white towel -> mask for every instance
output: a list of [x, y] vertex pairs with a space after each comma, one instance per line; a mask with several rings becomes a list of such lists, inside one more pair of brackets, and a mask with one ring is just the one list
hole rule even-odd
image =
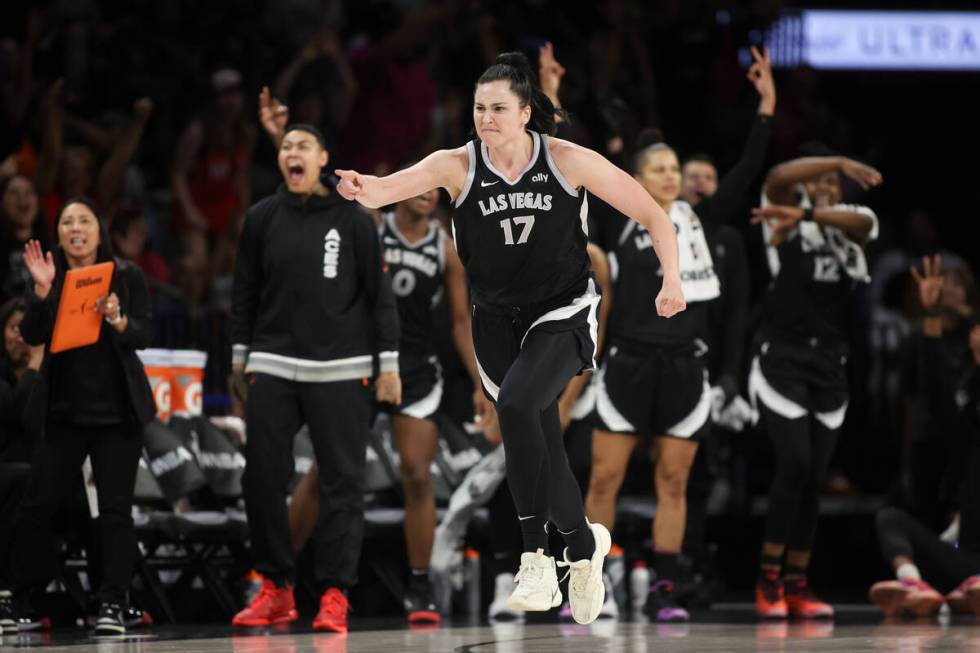
[[676, 229], [679, 251], [679, 267], [684, 297], [687, 302], [709, 301], [720, 296], [720, 283], [714, 268], [710, 250], [706, 242], [703, 229], [699, 219], [690, 205], [686, 202], [678, 200], [672, 203], [669, 216]]
[[[668, 215], [674, 225], [678, 244], [680, 276], [684, 298], [688, 303], [713, 300], [720, 295], [720, 282], [715, 272], [709, 247], [706, 242], [703, 229], [699, 219], [690, 205], [686, 202], [678, 200], [673, 202]], [[619, 238], [619, 243], [621, 247], [634, 231], [639, 231], [642, 235], [644, 247], [652, 247], [652, 240], [648, 233], [634, 221], [630, 220]], [[615, 270], [612, 276], [616, 277], [619, 270]], [[616, 260], [611, 256], [611, 264]]]

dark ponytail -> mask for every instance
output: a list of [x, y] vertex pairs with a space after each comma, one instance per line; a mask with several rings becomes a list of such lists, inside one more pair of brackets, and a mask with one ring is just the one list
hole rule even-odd
[[531, 105], [531, 114], [528, 126], [533, 131], [554, 136], [557, 130], [557, 117], [561, 113], [540, 88], [537, 77], [525, 55], [519, 52], [509, 52], [498, 55], [495, 62], [478, 78], [477, 85], [502, 80], [509, 81], [511, 90], [519, 99], [521, 107]]
[[648, 156], [656, 151], [665, 150], [674, 151], [672, 147], [665, 142], [662, 132], [658, 129], [654, 128], [645, 128], [638, 134], [634, 148], [634, 154], [632, 158], [632, 174], [637, 174], [643, 166]]

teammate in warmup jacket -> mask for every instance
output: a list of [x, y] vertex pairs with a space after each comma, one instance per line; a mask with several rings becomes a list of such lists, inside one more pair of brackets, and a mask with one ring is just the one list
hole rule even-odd
[[[757, 612], [763, 617], [831, 617], [834, 609], [811, 592], [805, 576], [817, 523], [820, 490], [845, 414], [849, 397], [846, 371], [848, 318], [856, 285], [870, 280], [862, 245], [877, 236], [877, 217], [867, 206], [841, 204], [841, 172], [865, 188], [881, 184], [881, 173], [867, 165], [839, 156], [812, 156], [789, 161], [771, 169], [763, 188], [762, 207], [753, 210], [753, 222], [761, 223], [772, 280], [764, 300], [760, 327], [756, 335], [758, 349], [750, 370], [749, 391], [775, 452], [775, 468], [756, 593]], [[786, 559], [785, 576], [780, 578], [784, 554]]]
[[557, 398], [572, 377], [594, 366], [598, 296], [590, 272], [586, 249], [587, 229], [581, 192], [587, 189], [646, 226], [665, 269], [665, 281], [655, 303], [660, 314], [670, 317], [684, 308], [673, 227], [665, 215], [634, 180], [593, 151], [547, 136], [555, 130], [555, 108], [537, 86], [525, 56], [505, 53], [483, 73], [476, 85], [473, 112], [476, 139], [458, 149], [437, 151], [410, 168], [382, 178], [338, 169], [340, 193], [371, 208], [387, 205], [438, 187], [446, 188], [454, 202], [453, 231], [458, 253], [468, 275], [473, 303], [473, 337], [478, 369], [484, 389], [496, 405], [506, 451], [508, 480], [520, 520], [525, 549], [509, 606], [518, 610], [547, 610], [561, 603], [554, 558], [547, 554], [546, 521], [552, 520], [567, 544], [561, 565], [570, 567], [569, 600], [575, 620], [583, 624], [595, 620], [603, 601], [602, 562], [612, 542], [604, 526], [586, 522], [579, 489], [568, 465], [561, 436]]
[[[433, 310], [446, 296], [452, 316], [452, 334], [457, 350], [474, 383], [474, 414], [482, 417], [487, 411], [474, 359], [465, 273], [452, 241], [430, 214], [437, 202], [438, 190], [433, 190], [396, 204], [394, 212], [384, 214], [379, 232], [397, 303], [401, 329], [399, 364], [403, 387], [402, 404], [383, 403], [380, 408], [392, 414], [392, 430], [399, 453], [400, 470], [405, 503], [404, 528], [411, 575], [403, 601], [409, 623], [437, 623], [441, 620], [428, 576], [436, 523], [436, 512], [430, 468], [438, 445], [438, 428], [433, 418], [440, 406], [443, 390], [442, 373], [435, 354], [433, 339]], [[304, 491], [315, 482], [318, 472], [315, 466], [296, 490], [290, 512], [295, 550], [303, 547], [318, 506], [318, 496]]]
[[321, 135], [313, 126], [287, 126], [277, 157], [285, 183], [277, 192], [248, 209], [239, 245], [233, 288], [232, 321], [234, 389], [246, 403], [246, 467], [243, 484], [255, 568], [264, 576], [262, 589], [248, 606], [232, 619], [236, 626], [260, 626], [296, 620], [293, 592], [295, 562], [287, 517], [286, 490], [293, 471], [292, 438], [303, 423], [308, 424], [319, 469], [320, 515], [314, 534], [316, 580], [322, 595], [313, 628], [346, 633], [349, 605], [344, 591], [355, 583], [363, 531], [363, 492], [371, 403], [368, 380], [375, 376], [376, 398], [400, 404], [401, 386], [398, 374], [398, 316], [377, 233], [371, 218], [320, 182], [321, 170], [329, 158]]
[[[90, 457], [97, 494], [102, 576], [98, 590], [100, 606], [94, 630], [100, 634], [123, 634], [136, 539], [131, 514], [135, 479], [142, 448], [141, 427], [153, 419], [155, 409], [150, 387], [135, 350], [148, 347], [151, 336], [150, 300], [144, 276], [137, 266], [113, 259], [104, 223], [89, 201], [78, 198], [67, 201], [56, 218], [56, 252], [44, 254], [37, 240], [25, 246], [25, 261], [34, 281], [34, 290], [19, 329], [27, 345], [46, 345], [37, 383], [25, 408], [26, 420], [43, 424], [43, 432], [35, 447], [30, 479], [14, 520], [8, 573], [14, 584], [14, 620], [18, 629], [27, 630], [41, 626], [26, 599], [32, 589], [43, 588], [55, 572], [57, 552], [51, 550], [55, 540], [51, 528], [54, 512], [81, 480], [80, 469], [86, 457]], [[52, 354], [48, 350], [67, 270], [115, 260], [116, 266], [108, 295], [100, 298], [95, 307], [105, 318], [97, 343]]]

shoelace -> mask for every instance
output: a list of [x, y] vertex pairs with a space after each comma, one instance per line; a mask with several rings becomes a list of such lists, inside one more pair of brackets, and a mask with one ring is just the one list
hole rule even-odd
[[263, 606], [264, 604], [272, 599], [275, 590], [270, 586], [263, 584], [260, 589], [258, 594], [255, 597], [250, 607], [254, 610], [256, 610]]
[[556, 563], [558, 567], [567, 567], [568, 571], [559, 580], [560, 583], [569, 577], [569, 592], [581, 597], [586, 593], [588, 581], [590, 577], [590, 573], [571, 573], [575, 571], [590, 569], [590, 561], [584, 559], [573, 562], [561, 561]]
[[764, 597], [768, 602], [773, 603], [779, 600], [780, 596], [779, 590], [779, 586], [775, 584], [768, 584], [763, 584], [761, 589]]
[[786, 586], [786, 593], [795, 595], [809, 602], [822, 602], [816, 596], [810, 588], [807, 582], [805, 580], [797, 583], [788, 583]]
[[533, 583], [539, 583], [543, 579], [544, 571], [544, 565], [537, 565], [533, 560], [525, 564], [523, 564], [514, 578], [514, 582], [517, 583], [525, 579]]
[[333, 616], [344, 615], [351, 609], [347, 598], [340, 593], [334, 593], [332, 592], [325, 595], [322, 601], [324, 610]]

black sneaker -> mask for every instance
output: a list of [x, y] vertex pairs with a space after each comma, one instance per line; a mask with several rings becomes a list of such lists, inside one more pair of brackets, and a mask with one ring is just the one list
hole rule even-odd
[[13, 598], [12, 593], [8, 590], [0, 590], [0, 635], [4, 632], [11, 634], [17, 632], [17, 626], [14, 615]]
[[680, 622], [686, 622], [690, 620], [689, 612], [678, 604], [673, 595], [673, 583], [668, 580], [659, 580], [652, 585], [644, 608], [646, 615], [651, 619], [661, 623]]
[[[149, 626], [153, 624], [153, 619], [149, 612], [131, 605], [123, 611], [123, 623], [128, 628], [132, 628], [144, 626]], [[94, 628], [98, 620], [98, 612], [92, 612], [86, 618], [86, 624], [90, 627]], [[96, 605], [91, 608], [97, 611], [101, 606]]]
[[431, 584], [427, 583], [410, 583], [404, 597], [404, 606], [409, 624], [440, 624], [441, 617], [434, 599]]
[[95, 635], [116, 635], [125, 634], [126, 628], [124, 621], [124, 611], [121, 605], [117, 603], [103, 602], [100, 606], [98, 617], [95, 626]]
[[[42, 615], [36, 611], [30, 601], [26, 597], [14, 596], [12, 599], [12, 614], [14, 625], [10, 627], [10, 632], [29, 632], [44, 629], [49, 629], [51, 625], [50, 619]], [[4, 631], [8, 631], [8, 626], [4, 624]]]
[[149, 626], [153, 624], [153, 619], [148, 611], [130, 605], [123, 613], [123, 620], [126, 627], [130, 628], [142, 626]]

